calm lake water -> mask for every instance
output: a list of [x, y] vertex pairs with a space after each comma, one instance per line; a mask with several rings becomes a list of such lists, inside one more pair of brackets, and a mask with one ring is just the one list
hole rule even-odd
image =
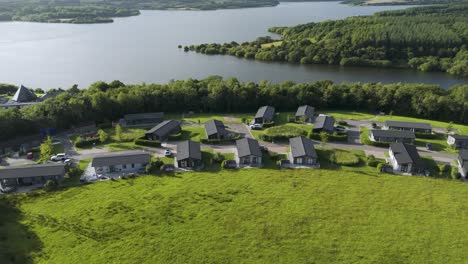
[[269, 35], [267, 29], [272, 26], [291, 26], [303, 23], [314, 22], [360, 15], [369, 15], [377, 11], [404, 8], [399, 6], [387, 7], [357, 7], [340, 4], [336, 2], [315, 2], [313, 3], [283, 3], [275, 7], [228, 10], [204, 11], [143, 11], [140, 16], [115, 19], [115, 23], [107, 24], [77, 25], [12, 22], [0, 23], [0, 82], [23, 84], [33, 87], [51, 88], [58, 87], [67, 88], [76, 83], [81, 87], [87, 87], [90, 83], [100, 80], [109, 81], [117, 79], [127, 83], [162, 83], [174, 79], [203, 78], [212, 75], [235, 77], [245, 81], [257, 81], [265, 79], [275, 82], [290, 80], [301, 82], [328, 79], [338, 82], [347, 81], [376, 82], [404, 82], [438, 84], [446, 88], [459, 83], [467, 83], [466, 79], [457, 78], [443, 73], [425, 73], [409, 70], [390, 70], [362, 68], [343, 68], [336, 66], [310, 65], [299, 65], [268, 63], [225, 56], [209, 56], [200, 54], [183, 52], [177, 45], [235, 41], [239, 42], [252, 40], [259, 36]]

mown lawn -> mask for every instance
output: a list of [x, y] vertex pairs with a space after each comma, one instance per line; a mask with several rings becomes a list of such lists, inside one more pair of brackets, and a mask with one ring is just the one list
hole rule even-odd
[[37, 193], [1, 197], [0, 263], [236, 263], [466, 263], [468, 253], [463, 245], [468, 243], [466, 224], [468, 220], [467, 185], [460, 182], [426, 178], [327, 170], [288, 170], [247, 169], [214, 173], [188, 173], [165, 177], [146, 176], [134, 179], [101, 182], [51, 193]]

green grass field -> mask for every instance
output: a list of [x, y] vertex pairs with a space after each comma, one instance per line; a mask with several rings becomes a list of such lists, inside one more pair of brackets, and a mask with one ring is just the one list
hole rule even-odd
[[0, 263], [223, 263], [466, 263], [468, 253], [463, 245], [467, 245], [466, 224], [468, 220], [467, 186], [461, 182], [370, 173], [361, 173], [327, 170], [290, 170], [248, 169], [247, 170], [177, 174], [172, 177], [145, 176], [135, 179], [102, 182], [50, 193], [41, 192], [0, 197], [0, 238]]

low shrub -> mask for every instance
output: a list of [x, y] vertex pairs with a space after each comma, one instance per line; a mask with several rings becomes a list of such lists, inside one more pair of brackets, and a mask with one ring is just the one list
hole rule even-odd
[[263, 123], [263, 128], [270, 128], [274, 126], [275, 126], [275, 122], [273, 121], [271, 122], [267, 122]]
[[160, 141], [152, 140], [148, 140], [144, 137], [142, 137], [134, 140], [134, 144], [136, 145], [152, 147], [161, 147], [161, 143]]
[[369, 155], [367, 158], [367, 162], [366, 162], [368, 166], [373, 167], [377, 167], [380, 162], [376, 159], [374, 155]]
[[219, 144], [231, 142], [233, 142], [241, 138], [241, 136], [239, 135], [237, 135], [233, 137], [228, 139], [208, 139], [204, 138], [200, 140], [201, 143], [206, 144], [210, 144], [214, 145]]
[[416, 138], [425, 139], [444, 139], [445, 137], [445, 135], [444, 134], [434, 133], [415, 133]]
[[348, 126], [348, 123], [346, 121], [342, 120], [341, 120], [336, 123], [339, 125], [344, 126]]
[[75, 143], [75, 147], [82, 148], [90, 147], [96, 145], [101, 144], [101, 140], [100, 142], [99, 138], [94, 138], [92, 139], [80, 140], [76, 142]]
[[213, 162], [218, 163], [222, 163], [225, 159], [225, 158], [222, 154], [218, 153], [214, 153], [212, 157]]
[[459, 179], [461, 178], [461, 174], [459, 172], [457, 167], [452, 167], [451, 170], [451, 178], [454, 179]]
[[58, 184], [56, 180], [47, 180], [45, 184], [44, 185], [44, 189], [47, 191], [53, 191], [57, 189], [58, 189]]
[[351, 166], [353, 166], [358, 165], [359, 161], [359, 157], [356, 155], [350, 152], [339, 150], [335, 150], [331, 156], [330, 158], [331, 162], [332, 162], [338, 165]]
[[[333, 134], [329, 134], [328, 139], [329, 141], [333, 141], [344, 142], [348, 140], [348, 136], [347, 132], [334, 132]], [[311, 139], [321, 141], [321, 138], [320, 133], [314, 133], [312, 132], [307, 136]]]

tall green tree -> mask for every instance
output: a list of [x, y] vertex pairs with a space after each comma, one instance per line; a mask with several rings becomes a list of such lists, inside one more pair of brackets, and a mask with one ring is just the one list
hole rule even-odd
[[53, 153], [53, 145], [52, 140], [50, 136], [48, 136], [43, 142], [40, 146], [40, 157], [39, 161], [43, 163], [46, 162], [52, 157]]

